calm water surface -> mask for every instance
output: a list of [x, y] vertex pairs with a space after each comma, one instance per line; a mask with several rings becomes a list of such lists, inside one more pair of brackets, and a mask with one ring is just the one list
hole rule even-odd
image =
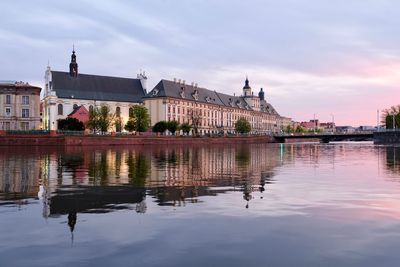
[[78, 148], [40, 148], [0, 147], [0, 266], [400, 266], [400, 147], [375, 146], [369, 143], [339, 143], [327, 145], [305, 144], [187, 147], [114, 147]]

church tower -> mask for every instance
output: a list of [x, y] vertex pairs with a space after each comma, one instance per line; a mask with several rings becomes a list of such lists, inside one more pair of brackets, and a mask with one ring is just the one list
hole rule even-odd
[[74, 49], [74, 47], [72, 53], [71, 57], [71, 61], [69, 67], [70, 67], [70, 71], [69, 72], [70, 76], [76, 78], [78, 75], [78, 65], [76, 61], [76, 57]]
[[249, 85], [249, 81], [247, 77], [246, 76], [245, 85], [243, 88], [243, 93], [244, 97], [250, 97], [252, 96], [251, 87]]

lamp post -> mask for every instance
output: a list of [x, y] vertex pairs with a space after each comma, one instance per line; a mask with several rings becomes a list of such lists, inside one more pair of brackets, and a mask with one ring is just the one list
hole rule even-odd
[[395, 113], [392, 114], [393, 123], [393, 127], [392, 127], [395, 132], [396, 127], [395, 122]]
[[333, 113], [332, 115], [331, 113], [332, 121], [332, 133], [336, 132], [335, 131], [334, 117]]
[[315, 112], [313, 115], [314, 129], [314, 135], [316, 132], [316, 118], [315, 120], [316, 115]]

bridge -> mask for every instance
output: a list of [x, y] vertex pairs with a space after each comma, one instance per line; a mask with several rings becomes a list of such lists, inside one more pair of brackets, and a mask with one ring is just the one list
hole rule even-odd
[[328, 143], [332, 141], [373, 141], [373, 132], [357, 132], [355, 133], [305, 133], [283, 134], [278, 134], [274, 135], [275, 141], [279, 143], [285, 143], [286, 140], [292, 139], [296, 140], [301, 139], [307, 140], [308, 139], [319, 139], [321, 143]]

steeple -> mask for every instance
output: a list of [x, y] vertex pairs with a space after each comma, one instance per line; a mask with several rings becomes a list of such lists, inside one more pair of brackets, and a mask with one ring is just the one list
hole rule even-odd
[[246, 75], [245, 86], [243, 88], [243, 93], [245, 97], [247, 96], [251, 97], [249, 96], [252, 96], [251, 87], [249, 85], [249, 81], [247, 76]]
[[259, 94], [258, 95], [260, 99], [261, 100], [265, 100], [265, 96], [264, 93], [263, 88], [261, 88]]
[[69, 67], [70, 67], [70, 71], [69, 72], [71, 77], [75, 77], [75, 79], [78, 75], [78, 65], [76, 61], [76, 57], [74, 47], [73, 45], [73, 49], [71, 57], [71, 61]]

